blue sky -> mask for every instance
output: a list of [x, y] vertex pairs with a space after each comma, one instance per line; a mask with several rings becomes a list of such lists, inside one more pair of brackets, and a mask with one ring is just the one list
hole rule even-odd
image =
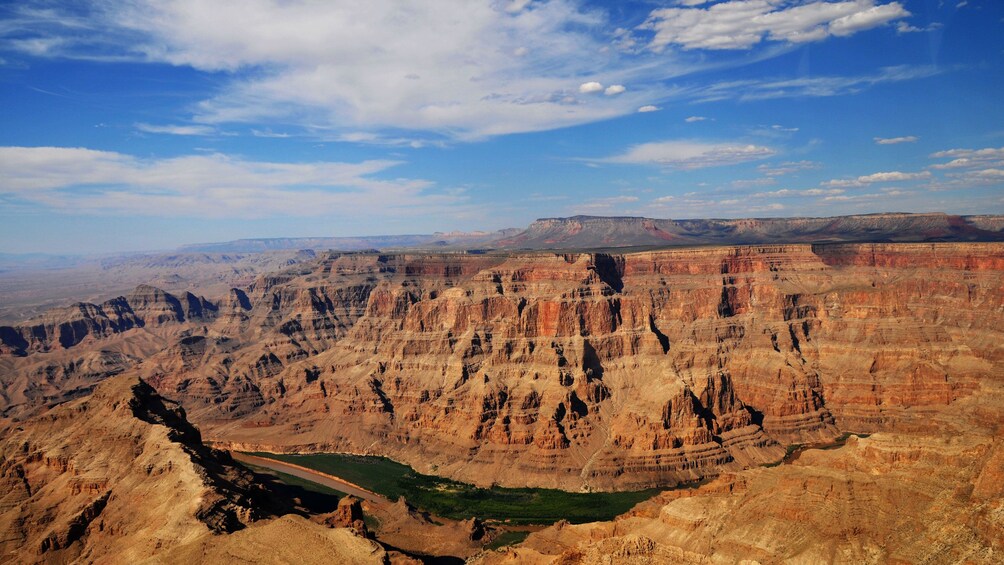
[[997, 0], [679, 0], [624, 2], [471, 0], [332, 2], [284, 0], [103, 0], [68, 2], [24, 0], [0, 5], [0, 252], [90, 253], [172, 248], [181, 244], [251, 237], [366, 235], [521, 227], [539, 217], [585, 214], [673, 218], [832, 215], [890, 211], [1004, 214], [1004, 3]]

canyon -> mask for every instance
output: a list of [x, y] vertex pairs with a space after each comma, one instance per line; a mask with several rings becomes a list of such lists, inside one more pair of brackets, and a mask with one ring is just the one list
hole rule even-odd
[[[284, 453], [337, 452], [386, 456], [426, 473], [480, 485], [604, 491], [668, 488], [703, 480], [695, 489], [669, 490], [612, 522], [554, 526], [532, 535], [523, 545], [476, 556], [480, 562], [594, 563], [616, 553], [625, 561], [730, 562], [746, 556], [761, 561], [923, 561], [923, 551], [941, 546], [933, 561], [990, 562], [1002, 549], [1000, 414], [1004, 405], [1004, 244], [992, 241], [734, 244], [592, 251], [509, 249], [466, 251], [322, 252], [221, 294], [204, 296], [143, 285], [117, 298], [53, 309], [28, 321], [0, 327], [0, 408], [5, 428], [5, 481], [37, 462], [29, 435], [75, 413], [100, 414], [114, 385], [176, 402], [213, 448]], [[26, 518], [7, 517], [23, 529], [9, 543], [65, 548], [84, 556], [91, 542], [63, 533], [26, 531]], [[825, 443], [847, 432], [870, 434], [835, 450], [806, 452], [789, 464], [775, 466], [791, 444]], [[255, 522], [265, 505], [229, 503], [233, 520]], [[35, 512], [22, 493], [5, 511]], [[227, 460], [209, 447], [196, 451]]]
[[53, 311], [31, 323], [1, 328], [4, 414], [15, 417], [54, 401], [83, 394], [109, 374], [139, 375], [167, 397], [177, 399], [213, 442], [246, 450], [331, 451], [387, 455], [424, 471], [474, 483], [601, 490], [667, 486], [779, 459], [786, 444], [831, 438], [843, 431], [918, 430], [930, 425], [931, 415], [978, 390], [981, 382], [998, 377], [1004, 352], [1001, 272], [1004, 253], [996, 243], [737, 246], [628, 253], [332, 254], [259, 279], [215, 302], [192, 294], [174, 295], [146, 285], [125, 297]]

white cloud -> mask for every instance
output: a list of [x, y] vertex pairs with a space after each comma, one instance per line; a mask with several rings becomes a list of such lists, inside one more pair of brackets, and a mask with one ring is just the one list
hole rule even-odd
[[268, 138], [288, 138], [292, 135], [288, 133], [277, 132], [273, 132], [270, 128], [267, 128], [263, 130], [253, 129], [251, 131], [253, 136], [257, 137]]
[[[363, 131], [394, 140], [391, 145], [480, 139], [517, 132], [542, 131], [587, 123], [656, 108], [655, 103], [689, 95], [665, 81], [713, 66], [721, 69], [750, 63], [748, 56], [710, 63], [705, 57], [661, 54], [631, 48], [634, 33], [649, 34], [652, 30], [616, 30], [605, 8], [594, 8], [579, 0], [524, 1], [478, 0], [322, 2], [291, 0], [106, 0], [81, 4], [26, 0], [18, 2], [7, 25], [0, 25], [0, 42], [9, 49], [42, 57], [163, 63], [214, 73], [213, 96], [197, 104], [185, 119], [204, 125], [282, 123], [328, 140]], [[854, 92], [878, 82], [918, 77], [907, 73], [893, 78], [888, 70], [878, 77], [838, 77], [730, 83], [692, 88], [689, 97], [701, 100], [728, 98], [750, 99]], [[792, 7], [793, 0], [744, 0], [712, 4], [688, 1], [679, 10], [714, 13], [742, 5], [764, 5], [763, 19], [770, 24], [760, 34], [772, 39], [809, 13], [827, 3], [811, 0]], [[827, 33], [848, 33], [888, 16], [896, 2], [877, 7], [872, 0], [843, 0], [824, 19]], [[580, 84], [613, 84], [604, 90], [611, 96], [585, 96], [605, 89], [580, 91]], [[655, 10], [649, 24], [667, 21]]]
[[750, 196], [759, 198], [766, 197], [799, 197], [822, 196], [833, 196], [842, 194], [846, 191], [842, 189], [805, 189], [801, 190], [787, 189], [782, 189], [774, 191], [756, 193]]
[[927, 171], [912, 173], [907, 173], [896, 171], [890, 172], [880, 172], [868, 175], [860, 176], [854, 179], [844, 179], [832, 180], [822, 183], [823, 186], [838, 187], [858, 187], [865, 186], [876, 183], [897, 182], [903, 182], [927, 179], [931, 178], [931, 173]]
[[904, 196], [908, 196], [918, 194], [913, 191], [907, 191], [896, 189], [884, 189], [878, 192], [848, 195], [843, 194], [827, 196], [822, 199], [825, 202], [871, 202], [884, 199], [893, 198], [900, 198]]
[[602, 91], [604, 87], [601, 83], [593, 81], [582, 83], [579, 87], [579, 92], [585, 94], [589, 94], [598, 92]]
[[974, 171], [973, 175], [980, 178], [996, 180], [1004, 180], [1004, 169], [999, 169], [991, 168], [989, 169], [985, 169]]
[[658, 51], [670, 46], [677, 46], [685, 50], [696, 49], [720, 50], [731, 49], [749, 49], [764, 41], [799, 43], [819, 41], [831, 36], [846, 36], [911, 15], [899, 2], [878, 5], [872, 0], [848, 0], [839, 2], [783, 0], [733, 0], [714, 4], [706, 8], [696, 8], [689, 4], [679, 7], [654, 10], [641, 28], [655, 32], [647, 47]]
[[661, 110], [661, 108], [653, 105], [646, 105], [638, 108], [637, 112], [642, 113], [646, 113], [655, 112]]
[[768, 186], [774, 184], [778, 181], [772, 177], [762, 177], [764, 178], [750, 179], [744, 179], [734, 180], [729, 184], [734, 188], [747, 188]]
[[931, 165], [932, 169], [965, 169], [987, 167], [1004, 167], [1004, 147], [1001, 148], [986, 148], [977, 150], [967, 149], [953, 149], [934, 153], [930, 157], [934, 159], [951, 159], [948, 163]]
[[511, 0], [505, 8], [507, 12], [512, 13], [517, 13], [521, 11], [528, 6], [531, 2], [531, 0]]
[[574, 205], [570, 209], [572, 213], [599, 213], [608, 212], [625, 204], [629, 204], [637, 202], [640, 198], [633, 196], [622, 195], [620, 196], [592, 199], [585, 202]]
[[595, 161], [611, 163], [652, 165], [683, 169], [692, 169], [735, 164], [769, 157], [777, 153], [772, 148], [750, 144], [732, 143], [715, 143], [695, 141], [665, 141], [636, 145], [628, 149], [625, 153]]
[[821, 164], [811, 161], [804, 160], [795, 162], [784, 162], [774, 165], [766, 164], [760, 165], [756, 168], [763, 174], [772, 177], [787, 175], [807, 170], [820, 168]]
[[913, 143], [917, 141], [919, 137], [913, 136], [900, 136], [902, 137], [885, 138], [875, 137], [874, 140], [875, 143], [881, 145], [889, 145], [907, 143]]
[[[0, 41], [9, 49], [44, 57], [115, 58], [187, 66], [216, 75], [220, 81], [214, 96], [194, 106], [192, 120], [204, 124], [281, 122], [327, 132], [329, 138], [342, 131], [372, 131], [399, 138], [403, 131], [419, 132], [427, 139], [473, 140], [510, 133], [549, 130], [629, 114], [655, 99], [664, 88], [652, 80], [686, 71], [685, 65], [666, 60], [657, 73], [651, 61], [625, 61], [618, 51], [601, 52], [610, 40], [603, 30], [609, 22], [605, 11], [585, 6], [577, 0], [551, 0], [546, 2], [447, 0], [403, 3], [397, 0], [371, 0], [367, 2], [308, 2], [292, 0], [109, 0], [73, 6], [39, 0], [26, 0], [13, 9], [13, 27], [0, 26]], [[638, 78], [640, 86], [617, 96], [579, 98], [581, 76], [619, 85]]]
[[685, 122], [689, 123], [693, 123], [707, 120], [707, 118], [702, 116], [692, 116], [685, 118]]
[[608, 96], [612, 96], [620, 94], [626, 91], [626, 87], [622, 85], [616, 84], [617, 85], [612, 85], [608, 87], [604, 90], [604, 94]]
[[824, 97], [855, 94], [867, 88], [880, 84], [906, 81], [933, 76], [942, 72], [934, 67], [895, 66], [882, 68], [878, 73], [858, 76], [829, 76], [788, 79], [742, 80], [723, 82], [683, 90], [679, 95], [703, 102], [731, 99], [746, 101], [796, 97]]
[[904, 21], [897, 22], [896, 30], [898, 34], [925, 32], [934, 31], [943, 27], [942, 23], [934, 22], [925, 27], [921, 28], [916, 27]]
[[931, 176], [930, 172], [926, 171], [914, 173], [905, 173], [897, 171], [891, 172], [881, 172], [859, 177], [857, 180], [866, 184], [882, 182], [898, 182], [925, 179]]
[[202, 125], [155, 125], [143, 123], [136, 123], [134, 127], [139, 131], [147, 133], [176, 135], [187, 136], [203, 136], [212, 135], [216, 133], [215, 129], [211, 127]]
[[395, 178], [390, 180], [377, 178], [400, 161], [376, 160], [355, 163], [333, 162], [288, 163], [251, 161], [219, 154], [199, 155], [160, 159], [143, 159], [121, 153], [80, 148], [46, 147], [0, 147], [0, 167], [5, 179], [0, 185], [0, 194], [51, 208], [79, 212], [112, 213], [184, 217], [242, 217], [343, 215], [404, 216], [457, 211], [466, 207], [464, 195], [448, 191], [437, 191], [429, 181]]

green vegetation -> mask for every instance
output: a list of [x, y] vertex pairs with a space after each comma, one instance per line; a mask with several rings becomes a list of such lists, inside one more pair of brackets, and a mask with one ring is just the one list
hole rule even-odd
[[489, 544], [484, 548], [488, 550], [492, 550], [511, 545], [515, 545], [520, 543], [526, 539], [530, 533], [529, 531], [504, 531]]
[[368, 513], [363, 513], [363, 520], [367, 528], [371, 531], [376, 531], [380, 529], [381, 523], [379, 519], [372, 515]]
[[562, 519], [577, 523], [611, 519], [660, 491], [655, 489], [633, 492], [605, 493], [572, 493], [550, 489], [510, 488], [497, 487], [483, 488], [442, 478], [417, 473], [409, 467], [384, 458], [335, 454], [288, 455], [283, 454], [255, 453], [253, 455], [291, 463], [333, 475], [394, 500], [403, 496], [414, 506], [435, 515], [453, 519], [465, 519], [473, 517], [489, 520], [507, 521], [514, 524], [550, 524]]
[[338, 499], [346, 495], [338, 491], [323, 485], [285, 473], [245, 462], [241, 464], [257, 473], [266, 474], [274, 476], [287, 485], [301, 488], [308, 491], [325, 495], [332, 496]]
[[265, 476], [269, 477], [270, 489], [280, 495], [292, 500], [296, 500], [299, 505], [314, 513], [327, 513], [335, 510], [339, 501], [345, 494], [317, 483], [291, 475], [249, 463], [241, 463], [261, 477]]

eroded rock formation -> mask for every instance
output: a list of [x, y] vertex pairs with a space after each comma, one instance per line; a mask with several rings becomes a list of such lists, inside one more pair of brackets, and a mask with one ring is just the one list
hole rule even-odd
[[[54, 408], [18, 423], [5, 422], [0, 435], [0, 563], [135, 563], [152, 556], [163, 562], [180, 562], [163, 554], [170, 548], [175, 556], [194, 555], [220, 557], [257, 546], [259, 562], [268, 562], [270, 555], [279, 556], [282, 548], [266, 549], [280, 535], [285, 538], [283, 546], [318, 542], [317, 550], [330, 550], [323, 559], [338, 560], [338, 555], [360, 562], [383, 563], [384, 555], [381, 547], [346, 530], [331, 530], [292, 515], [277, 522], [258, 522], [271, 517], [278, 506], [247, 470], [234, 463], [227, 454], [202, 445], [199, 431], [187, 421], [181, 407], [160, 397], [149, 385], [134, 377], [121, 376], [103, 382], [90, 396]], [[230, 539], [226, 534], [243, 530], [238, 538]]]
[[[217, 301], [179, 309], [156, 291], [142, 309], [143, 327], [93, 336], [104, 355], [125, 355], [121, 370], [141, 375], [163, 393], [179, 399], [213, 440], [240, 447], [296, 451], [343, 451], [389, 455], [425, 471], [477, 483], [607, 489], [668, 485], [779, 460], [786, 444], [831, 438], [843, 431], [929, 430], [933, 416], [974, 393], [983, 379], [997, 378], [1004, 355], [1004, 245], [992, 243], [942, 244], [769, 245], [689, 248], [622, 254], [585, 253], [447, 254], [332, 254], [266, 277]], [[16, 414], [34, 381], [24, 376], [47, 366], [68, 366], [95, 346], [81, 344], [24, 357], [2, 357], [8, 413]], [[66, 371], [53, 370], [51, 390], [59, 390]]]

